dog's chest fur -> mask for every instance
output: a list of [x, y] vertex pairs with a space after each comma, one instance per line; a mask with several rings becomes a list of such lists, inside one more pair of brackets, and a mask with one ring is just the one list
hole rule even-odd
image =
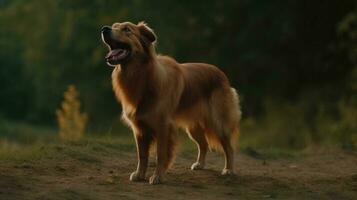
[[118, 66], [112, 71], [112, 81], [113, 89], [115, 93], [117, 99], [122, 105], [123, 110], [123, 114], [129, 119], [134, 120], [138, 115], [143, 114], [149, 109], [150, 105], [154, 102], [156, 97], [154, 87], [149, 80], [150, 76], [145, 70], [135, 70], [127, 71], [123, 72]]

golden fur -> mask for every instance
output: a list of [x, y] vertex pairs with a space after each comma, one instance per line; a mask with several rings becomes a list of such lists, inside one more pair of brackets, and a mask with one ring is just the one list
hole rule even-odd
[[136, 25], [129, 22], [115, 23], [111, 28], [110, 38], [130, 45], [131, 53], [125, 62], [114, 65], [112, 76], [112, 82], [115, 94], [122, 105], [123, 111], [123, 118], [131, 127], [135, 136], [138, 153], [138, 163], [137, 170], [131, 174], [130, 181], [144, 180], [148, 163], [148, 154], [151, 144], [156, 140], [157, 164], [156, 169], [150, 180], [150, 184], [156, 184], [161, 181], [173, 158], [177, 127], [185, 129], [190, 137], [197, 145], [199, 151], [197, 161], [192, 165], [191, 169], [200, 169], [204, 167], [206, 154], [209, 147], [223, 150], [225, 157], [225, 164], [222, 174], [232, 174], [234, 167], [234, 147], [235, 135], [238, 131], [241, 115], [238, 96], [235, 89], [231, 88], [228, 80], [224, 73], [212, 65], [201, 63], [179, 63], [167, 56], [157, 55], [155, 49], [156, 35], [146, 24], [140, 23]]

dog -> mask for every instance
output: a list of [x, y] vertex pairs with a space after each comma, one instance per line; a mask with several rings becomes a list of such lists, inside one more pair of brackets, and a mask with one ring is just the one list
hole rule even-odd
[[136, 142], [138, 161], [137, 168], [130, 176], [131, 181], [144, 181], [148, 164], [149, 151], [152, 144], [156, 144], [156, 168], [149, 180], [149, 184], [157, 184], [161, 182], [174, 157], [174, 151], [177, 138], [177, 128], [183, 128], [191, 139], [197, 144], [198, 150], [197, 161], [191, 166], [192, 170], [204, 169], [207, 150], [212, 148], [223, 151], [225, 159], [222, 175], [234, 174], [234, 147], [241, 117], [238, 94], [235, 89], [231, 87], [225, 74], [215, 66], [203, 63], [179, 63], [171, 57], [156, 54], [155, 46], [157, 37], [153, 30], [143, 22], [136, 24], [129, 22], [115, 23], [111, 26], [104, 26], [101, 31], [102, 41], [110, 49], [105, 58], [108, 65], [114, 67], [112, 74], [112, 83], [115, 96], [122, 106], [122, 118], [132, 129]]

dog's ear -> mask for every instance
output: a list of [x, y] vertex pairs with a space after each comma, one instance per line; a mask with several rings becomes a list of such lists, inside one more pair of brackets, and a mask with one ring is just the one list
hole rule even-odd
[[145, 22], [139, 22], [138, 25], [137, 25], [140, 32], [141, 36], [143, 36], [148, 42], [153, 43], [156, 41], [156, 36], [152, 29], [150, 27], [149, 28]]

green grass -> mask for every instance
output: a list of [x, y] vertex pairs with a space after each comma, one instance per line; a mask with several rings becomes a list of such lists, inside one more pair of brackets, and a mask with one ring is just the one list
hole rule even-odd
[[[77, 142], [65, 142], [60, 140], [58, 136], [56, 128], [42, 127], [8, 121], [0, 120], [0, 160], [15, 160], [19, 161], [26, 160], [32, 160], [57, 156], [59, 152], [64, 156], [68, 156], [74, 159], [86, 162], [100, 162], [99, 159], [92, 155], [94, 151], [96, 155], [103, 155], [111, 153], [124, 152], [135, 152], [135, 143], [129, 129], [122, 126], [115, 127], [115, 130], [109, 129], [102, 134], [98, 133], [88, 133], [85, 138]], [[286, 145], [282, 146], [274, 143], [274, 138], [261, 138], [262, 127], [259, 127], [248, 120], [243, 123], [240, 137], [237, 143], [239, 151], [251, 157], [264, 160], [269, 159], [288, 159], [295, 158], [303, 154], [307, 147], [303, 148], [287, 147]], [[183, 131], [179, 135], [179, 142], [178, 149], [184, 157], [191, 158], [195, 156], [197, 152], [196, 144], [191, 141]], [[331, 147], [336, 148], [337, 145], [330, 145]]]
[[57, 131], [55, 128], [51, 127], [31, 125], [26, 123], [20, 122], [16, 122], [5, 120], [0, 118], [0, 142], [2, 141], [6, 141], [9, 143], [30, 144], [34, 143], [38, 141], [43, 141], [45, 142], [50, 141], [56, 138]]
[[101, 161], [97, 157], [102, 155], [111, 154], [117, 154], [121, 152], [135, 152], [135, 147], [134, 143], [127, 138], [118, 137], [112, 138], [107, 137], [103, 138], [90, 137], [77, 142], [52, 141], [47, 143], [41, 142], [37, 142], [30, 144], [6, 143], [4, 141], [0, 147], [0, 161], [28, 161], [52, 158], [57, 159], [60, 157], [67, 157], [84, 162], [95, 163]]
[[[111, 153], [133, 151], [135, 150], [134, 140], [132, 138], [132, 134], [129, 133], [128, 129], [121, 126], [116, 127], [114, 131], [111, 129], [103, 134], [95, 133], [93, 132], [86, 135], [82, 140], [75, 142], [68, 142], [60, 140], [57, 129], [53, 127], [47, 127], [31, 125], [25, 123], [8, 121], [0, 118], [0, 161], [10, 160], [17, 161], [28, 161], [61, 156], [67, 156], [79, 160], [87, 162], [100, 162], [93, 154], [94, 151], [96, 155], [101, 155]], [[116, 133], [120, 130], [120, 134]]]

